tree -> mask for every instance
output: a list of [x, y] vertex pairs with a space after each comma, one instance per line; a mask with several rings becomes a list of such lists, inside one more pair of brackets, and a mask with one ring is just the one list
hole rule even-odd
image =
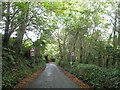
[[21, 12], [19, 18], [18, 16], [18, 21], [20, 24], [19, 29], [17, 31], [17, 35], [16, 44], [18, 48], [18, 51], [21, 51], [22, 46], [22, 42], [25, 31], [27, 26], [26, 25], [26, 24], [28, 20], [29, 7], [29, 3], [17, 3], [18, 7], [19, 8]]
[[9, 31], [10, 19], [10, 2], [9, 2], [5, 5], [4, 3], [4, 8], [6, 5], [7, 9], [6, 18], [5, 26], [5, 30], [3, 40], [3, 46], [6, 47], [8, 46], [9, 39], [10, 35], [9, 37]]

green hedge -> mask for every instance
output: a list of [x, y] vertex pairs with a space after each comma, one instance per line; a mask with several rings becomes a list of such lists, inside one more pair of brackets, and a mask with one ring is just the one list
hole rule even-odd
[[78, 77], [79, 78], [83, 80], [83, 81], [87, 83], [91, 86], [96, 89], [100, 89], [113, 88], [120, 88], [120, 74], [119, 69], [114, 68], [113, 70], [112, 68], [110, 69], [102, 68], [95, 65], [87, 64], [79, 64], [77, 63], [73, 65], [72, 64], [71, 68], [67, 69], [69, 68], [64, 68], [67, 70]]

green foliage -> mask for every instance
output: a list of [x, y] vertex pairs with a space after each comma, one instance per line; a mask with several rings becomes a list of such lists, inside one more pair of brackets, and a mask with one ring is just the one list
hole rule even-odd
[[51, 56], [55, 57], [58, 53], [58, 46], [54, 44], [47, 44], [46, 47], [45, 53]]
[[[42, 58], [42, 57], [39, 58], [40, 62], [36, 64], [36, 62], [34, 68], [31, 68], [30, 59], [25, 56], [24, 54], [22, 55], [21, 55], [14, 51], [9, 49], [4, 48], [3, 51], [2, 55], [3, 57], [2, 67], [3, 66], [2, 70], [3, 68], [2, 72], [3, 70], [2, 77], [2, 88], [5, 89], [12, 89], [16, 84], [20, 82], [20, 80], [21, 80], [31, 74], [37, 70], [38, 70], [42, 67], [44, 66], [45, 62]], [[23, 52], [25, 53], [27, 49]]]
[[[109, 2], [106, 0], [104, 2], [92, 0], [78, 0], [76, 2], [72, 0], [69, 2], [65, 2], [67, 1], [61, 2], [13, 2], [15, 3], [9, 2], [3, 2], [3, 8], [2, 12], [3, 22], [5, 22], [5, 26], [2, 28], [6, 34], [9, 34], [3, 38], [9, 41], [4, 44], [9, 47], [3, 49], [3, 87], [13, 87], [21, 78], [26, 76], [34, 70], [30, 68], [30, 50], [33, 46], [35, 49], [35, 63], [40, 63], [44, 64], [45, 60], [42, 54], [49, 54], [49, 56], [56, 59], [57, 63], [64, 67], [67, 70], [73, 73], [80, 78], [87, 82], [91, 85], [96, 88], [106, 88], [108, 87], [113, 88], [117, 87], [119, 83], [118, 74], [118, 70], [112, 68], [119, 68], [120, 62], [120, 47], [117, 43], [120, 36], [117, 30], [117, 25], [113, 22], [117, 22], [118, 18], [114, 21], [116, 15], [117, 7], [117, 2]], [[74, 63], [70, 69], [70, 64], [68, 52], [72, 51], [76, 52], [75, 53], [75, 58], [79, 61]], [[33, 43], [34, 38], [27, 36], [29, 31], [34, 32], [38, 39]], [[13, 39], [9, 37], [15, 32], [17, 32], [17, 37]], [[24, 41], [23, 36], [26, 34], [28, 40]], [[115, 29], [115, 33], [110, 32], [110, 28]], [[88, 63], [88, 65], [79, 64], [79, 62], [84, 63]], [[109, 69], [100, 68], [99, 66], [104, 67]], [[17, 49], [20, 49], [18, 54]], [[109, 19], [105, 17], [111, 17]], [[89, 65], [90, 64], [96, 64], [94, 65]], [[14, 73], [12, 76], [12, 71]], [[110, 37], [110, 40], [107, 38]], [[9, 46], [7, 45], [5, 44], [9, 44]], [[114, 41], [115, 38], [115, 43]]]
[[80, 64], [76, 63], [72, 65], [71, 68], [67, 69], [69, 71], [74, 74], [79, 78], [83, 80], [83, 81], [87, 83], [91, 86], [96, 89], [100, 89], [115, 88], [120, 88], [119, 86], [120, 84], [120, 74], [119, 69], [116, 68], [112, 69], [114, 68], [108, 69], [102, 68], [95, 65], [85, 64]]
[[28, 2], [15, 2], [15, 5], [22, 11], [27, 12], [28, 8], [29, 8], [29, 4], [31, 3]]
[[33, 42], [32, 44], [31, 40], [25, 40], [23, 44], [24, 44], [25, 47], [29, 47], [32, 46]]

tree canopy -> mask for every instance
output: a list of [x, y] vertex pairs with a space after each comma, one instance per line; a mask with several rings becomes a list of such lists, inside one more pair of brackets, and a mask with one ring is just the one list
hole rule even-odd
[[2, 2], [2, 21], [1, 25], [2, 31], [1, 33], [3, 37], [2, 40], [2, 44], [4, 49], [10, 49], [17, 52], [18, 53], [23, 55], [29, 57], [29, 52], [32, 47], [34, 47], [36, 52], [35, 53], [36, 62], [38, 62], [40, 58], [45, 56], [48, 55], [50, 60], [54, 58], [60, 65], [71, 65], [71, 63], [92, 64], [105, 68], [119, 68], [120, 64], [120, 9], [120, 2], [117, 0], [103, 0], [105, 1], [99, 0], [76, 0], [64, 1], [59, 2], [6, 2]]

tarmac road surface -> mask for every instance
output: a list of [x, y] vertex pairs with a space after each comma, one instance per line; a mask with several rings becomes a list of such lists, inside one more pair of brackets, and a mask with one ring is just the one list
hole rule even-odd
[[45, 70], [33, 81], [26, 86], [25, 88], [81, 88], [79, 86], [72, 81], [67, 77], [66, 77], [62, 71], [55, 65], [57, 64], [51, 63], [47, 63], [46, 66]]

